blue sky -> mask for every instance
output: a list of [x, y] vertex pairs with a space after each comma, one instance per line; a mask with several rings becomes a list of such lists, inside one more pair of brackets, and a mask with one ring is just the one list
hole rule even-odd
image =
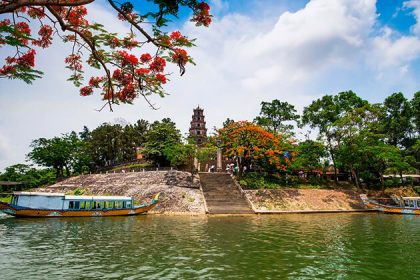
[[[198, 66], [188, 67], [185, 75], [180, 78], [175, 70], [166, 88], [170, 95], [164, 98], [152, 97], [153, 101], [161, 109], [153, 111], [140, 98], [135, 104], [116, 107], [114, 112], [96, 111], [102, 104], [98, 95], [85, 98], [78, 96], [78, 91], [66, 80], [69, 74], [64, 67], [63, 59], [69, 52], [69, 46], [57, 42], [48, 52], [40, 51], [35, 63], [45, 72], [44, 78], [29, 86], [21, 81], [0, 79], [0, 171], [8, 165], [25, 162], [25, 156], [30, 150], [29, 145], [33, 139], [56, 136], [73, 130], [80, 131], [86, 124], [91, 130], [103, 122], [123, 122], [132, 123], [141, 118], [151, 121], [169, 117], [175, 121], [183, 133], [187, 132], [193, 108], [199, 104], [204, 108], [209, 131], [215, 126], [219, 127], [226, 118], [238, 120], [252, 120], [259, 112], [260, 102], [278, 99], [292, 103], [300, 111], [314, 99], [326, 94], [335, 94], [341, 91], [352, 90], [371, 102], [382, 102], [387, 95], [401, 91], [410, 99], [420, 88], [420, 0], [314, 0], [310, 1], [292, 0], [210, 0], [214, 16], [212, 25], [208, 28], [198, 28], [188, 21], [189, 12], [183, 12], [179, 19], [169, 25], [168, 30], [179, 30], [192, 38], [197, 38], [197, 46], [190, 51]], [[104, 22], [107, 28], [116, 32], [128, 32], [127, 27], [122, 22], [110, 20], [116, 16], [104, 0], [99, 0], [88, 7], [91, 19]], [[0, 48], [0, 58], [9, 54], [7, 48]]]

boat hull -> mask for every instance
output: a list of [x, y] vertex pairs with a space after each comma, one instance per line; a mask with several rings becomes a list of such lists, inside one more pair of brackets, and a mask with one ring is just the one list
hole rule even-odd
[[420, 215], [420, 209], [416, 208], [412, 208], [398, 207], [390, 206], [374, 202], [368, 199], [367, 199], [366, 195], [361, 195], [361, 198], [363, 202], [368, 208], [375, 209], [379, 211], [384, 213], [395, 214], [401, 214], [416, 215]]
[[102, 209], [80, 210], [69, 210], [47, 209], [32, 209], [28, 208], [20, 209], [4, 202], [0, 202], [0, 210], [6, 214], [11, 215], [17, 217], [90, 217], [113, 216], [129, 216], [143, 214], [145, 213], [157, 205], [159, 202], [158, 198], [159, 194], [155, 196], [152, 202], [133, 208], [125, 209]]

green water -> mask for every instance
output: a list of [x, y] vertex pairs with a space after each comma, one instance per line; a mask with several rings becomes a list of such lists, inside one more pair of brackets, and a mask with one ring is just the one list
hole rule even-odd
[[222, 217], [202, 216], [198, 217], [160, 216], [117, 217], [113, 218], [23, 219], [0, 217], [0, 279], [420, 279], [420, 216], [387, 215], [371, 213], [367, 214], [328, 214]]

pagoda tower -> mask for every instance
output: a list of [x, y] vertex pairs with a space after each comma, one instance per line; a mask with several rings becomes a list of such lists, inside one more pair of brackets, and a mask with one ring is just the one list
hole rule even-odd
[[193, 109], [193, 112], [191, 124], [189, 132], [190, 133], [190, 137], [195, 140], [197, 144], [201, 144], [205, 142], [207, 139], [207, 132], [205, 119], [203, 111], [205, 111], [203, 109], [198, 106], [197, 108]]

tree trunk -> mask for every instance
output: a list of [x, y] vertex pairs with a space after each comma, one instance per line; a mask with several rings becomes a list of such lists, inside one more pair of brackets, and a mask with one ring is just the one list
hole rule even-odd
[[353, 178], [354, 176], [354, 181], [357, 188], [358, 189], [360, 189], [359, 179], [357, 175], [357, 173], [353, 168], [351, 170]]
[[385, 189], [384, 178], [382, 173], [380, 173], [381, 183], [381, 189], [383, 193]]

